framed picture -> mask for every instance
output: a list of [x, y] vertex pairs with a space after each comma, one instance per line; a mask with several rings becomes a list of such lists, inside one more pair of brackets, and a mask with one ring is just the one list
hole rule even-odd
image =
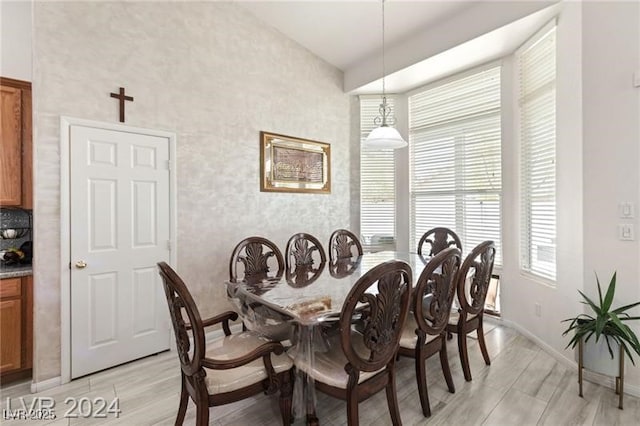
[[261, 179], [260, 190], [269, 192], [331, 193], [330, 165], [330, 144], [304, 139], [260, 131], [260, 175]]

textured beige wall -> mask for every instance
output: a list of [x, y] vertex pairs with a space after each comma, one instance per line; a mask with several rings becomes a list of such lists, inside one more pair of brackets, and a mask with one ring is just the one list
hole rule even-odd
[[[34, 382], [60, 376], [60, 186], [59, 119], [60, 115], [117, 123], [117, 103], [108, 94], [123, 85], [136, 102], [126, 104], [127, 125], [173, 131], [177, 133], [178, 223], [178, 269], [190, 287], [204, 316], [226, 308], [222, 282], [226, 279], [229, 253], [238, 241], [248, 235], [264, 235], [284, 248], [287, 238], [295, 232], [309, 232], [327, 242], [332, 229], [349, 226], [350, 188], [350, 98], [342, 92], [342, 73], [262, 23], [233, 3], [135, 3], [35, 2], [34, 9], [35, 210], [35, 345]], [[332, 145], [332, 194], [326, 195], [259, 193], [259, 130], [268, 131], [328, 142]]]

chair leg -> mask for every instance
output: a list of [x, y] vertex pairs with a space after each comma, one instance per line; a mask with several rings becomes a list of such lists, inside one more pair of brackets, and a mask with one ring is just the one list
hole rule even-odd
[[189, 396], [186, 388], [184, 375], [182, 375], [181, 392], [178, 411], [175, 423], [176, 426], [179, 426], [183, 424], [186, 412]]
[[441, 348], [439, 352], [441, 366], [443, 373], [445, 379], [450, 393], [455, 393], [455, 388], [452, 377], [450, 367], [448, 360], [448, 356], [446, 344], [446, 341], [444, 337], [441, 337], [442, 343]]
[[209, 407], [206, 401], [201, 401], [201, 403], [197, 404], [196, 410], [196, 426], [209, 426]]
[[472, 379], [471, 375], [468, 355], [467, 344], [467, 340], [466, 333], [458, 332], [458, 341], [459, 353], [463, 371], [464, 375], [466, 381], [471, 381]]
[[279, 399], [281, 415], [283, 424], [283, 426], [289, 426], [292, 422], [291, 412], [292, 406], [293, 380], [292, 376], [293, 374], [293, 370], [291, 370], [282, 374], [282, 380], [280, 392], [280, 399]]
[[415, 360], [415, 364], [416, 376], [420, 400], [422, 408], [423, 414], [426, 417], [430, 417], [431, 413], [426, 380], [426, 359], [423, 358], [422, 354], [416, 353]]
[[351, 391], [348, 391], [347, 398], [347, 422], [348, 426], [359, 426], [358, 400], [357, 396], [356, 391], [352, 389]]
[[319, 426], [319, 420], [315, 412], [315, 410], [311, 410], [306, 414], [307, 424], [309, 426]]
[[482, 316], [479, 320], [479, 324], [477, 329], [477, 333], [479, 345], [486, 365], [490, 365], [491, 363], [487, 349], [484, 337], [483, 325]]
[[387, 400], [392, 421], [393, 426], [400, 426], [401, 422], [398, 402], [397, 397], [397, 392], [395, 378], [395, 373], [393, 369], [389, 373], [389, 382], [386, 387], [386, 392]]

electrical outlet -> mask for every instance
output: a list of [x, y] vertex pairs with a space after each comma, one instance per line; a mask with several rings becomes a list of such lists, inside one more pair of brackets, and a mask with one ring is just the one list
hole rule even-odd
[[541, 317], [541, 304], [539, 303], [535, 303], [535, 314], [537, 317]]

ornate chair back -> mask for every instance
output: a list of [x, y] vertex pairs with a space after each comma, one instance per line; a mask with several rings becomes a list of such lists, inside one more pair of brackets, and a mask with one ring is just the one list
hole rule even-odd
[[[339, 322], [341, 335], [341, 344], [348, 361], [344, 369], [348, 372], [350, 385], [357, 385], [360, 371], [373, 372], [389, 365], [395, 358], [399, 345], [399, 341], [409, 309], [412, 287], [412, 274], [410, 266], [406, 262], [393, 260], [379, 265], [373, 268], [360, 278], [352, 288], [343, 305]], [[366, 353], [362, 353], [362, 348], [353, 341], [352, 327], [354, 313], [361, 312], [360, 329]], [[366, 292], [373, 284], [378, 289], [376, 294]]]
[[205, 355], [206, 350], [204, 329], [202, 320], [196, 305], [189, 291], [183, 281], [171, 267], [165, 262], [158, 263], [160, 275], [162, 279], [171, 319], [175, 335], [178, 355], [183, 373], [189, 380], [198, 374], [205, 375], [201, 362]]
[[297, 233], [290, 238], [286, 246], [285, 253], [285, 266], [287, 271], [292, 271], [298, 267], [303, 266], [307, 266], [312, 267], [318, 259], [317, 265], [326, 263], [326, 254], [324, 249], [319, 240], [315, 237], [306, 233]]
[[424, 234], [419, 241], [418, 246], [418, 254], [427, 257], [435, 256], [441, 251], [448, 247], [455, 246], [462, 252], [462, 244], [460, 239], [454, 231], [444, 227], [437, 227], [432, 229], [431, 229]]
[[428, 262], [420, 276], [414, 292], [414, 314], [416, 322], [421, 332], [430, 335], [439, 335], [443, 332], [448, 323], [452, 305], [456, 290], [456, 280], [461, 261], [460, 249], [449, 247], [439, 253]]
[[356, 235], [345, 229], [339, 229], [334, 231], [330, 237], [329, 251], [330, 263], [332, 264], [341, 259], [346, 259], [361, 256], [363, 253], [362, 245]]
[[[266, 238], [254, 236], [242, 240], [234, 249], [231, 256], [229, 266], [230, 281], [246, 280], [249, 281], [260, 281], [264, 279], [280, 277], [284, 274], [285, 262], [281, 252], [275, 244]], [[239, 265], [243, 265], [240, 271]]]
[[485, 301], [490, 283], [492, 273], [495, 259], [496, 249], [493, 241], [484, 241], [474, 248], [470, 254], [465, 259], [459, 271], [457, 282], [457, 292], [461, 315], [461, 320], [470, 315], [478, 315], [483, 312]]

